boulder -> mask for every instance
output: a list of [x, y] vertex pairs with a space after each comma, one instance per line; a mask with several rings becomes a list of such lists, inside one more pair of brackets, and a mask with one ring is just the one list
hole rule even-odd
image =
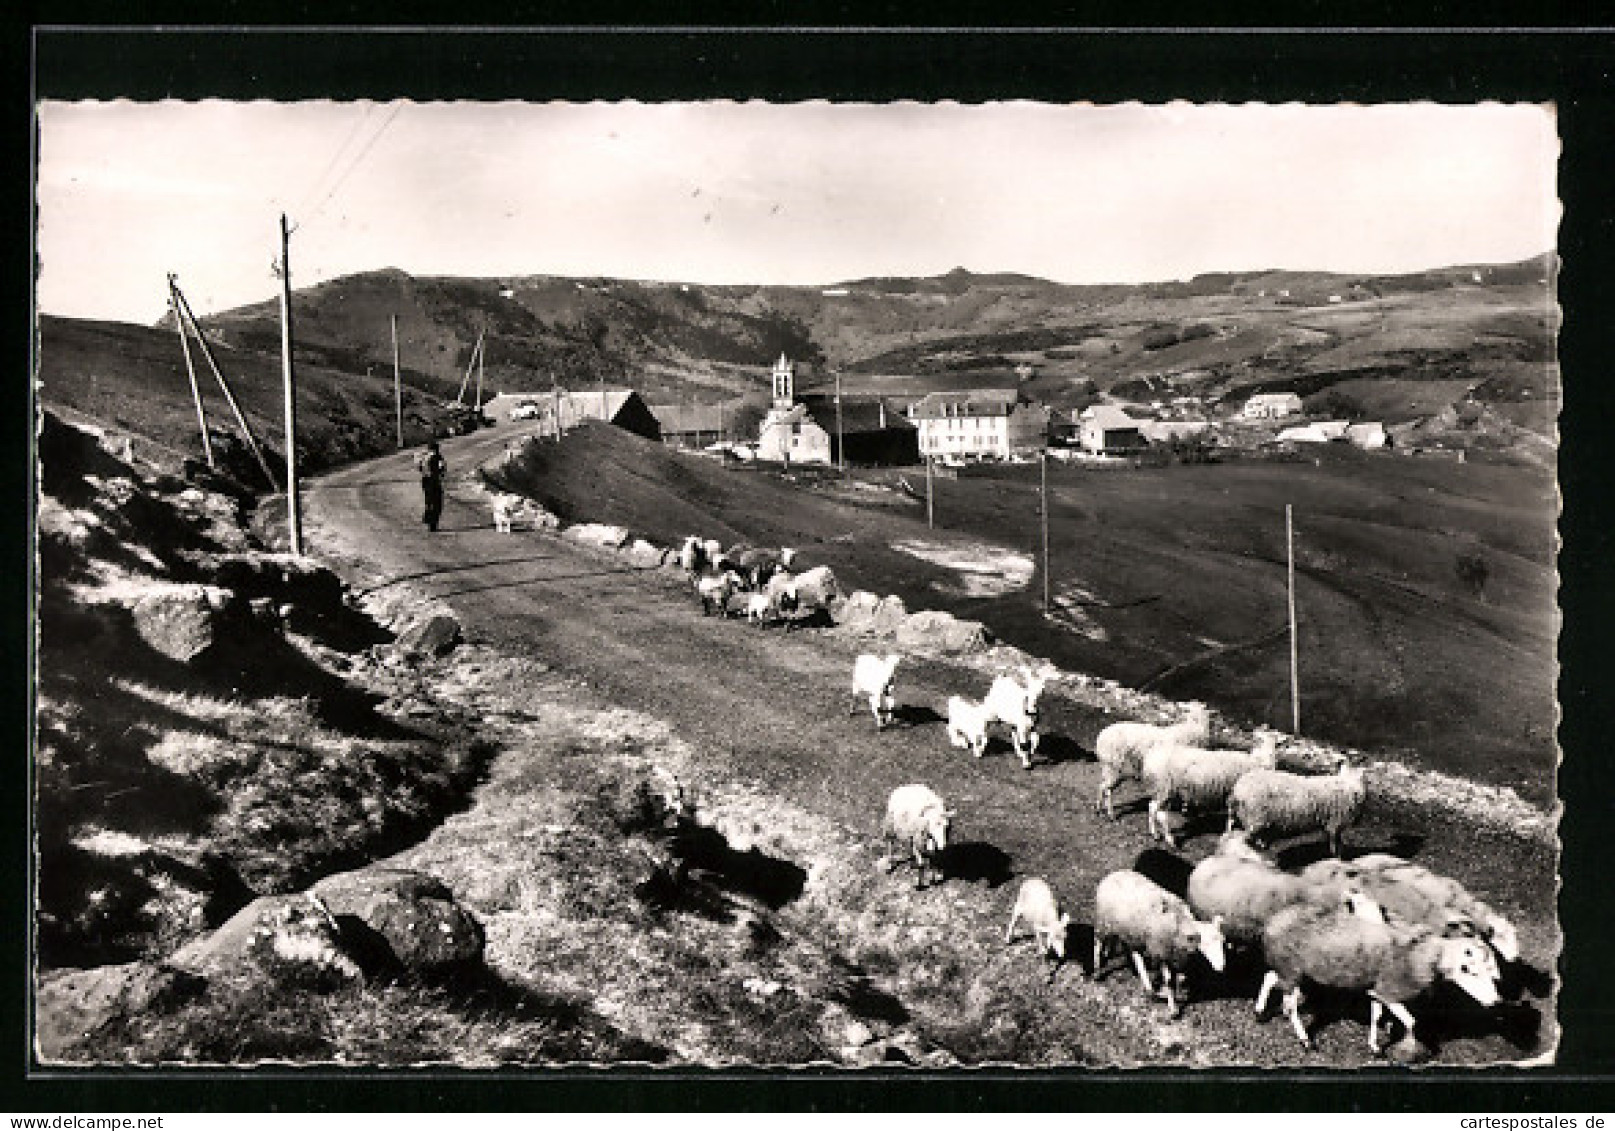
[[232, 592], [221, 587], [196, 584], [159, 584], [136, 599], [131, 607], [133, 623], [142, 640], [157, 652], [182, 663], [188, 663], [209, 650], [224, 637], [232, 619], [248, 620]]
[[304, 894], [259, 897], [241, 909], [213, 933], [184, 946], [168, 959], [172, 967], [203, 975], [225, 974], [247, 964], [295, 964], [338, 976], [342, 981], [360, 978], [361, 970], [347, 952], [348, 946], [331, 914], [317, 901]]
[[901, 628], [908, 616], [905, 604], [901, 598], [896, 596], [879, 597], [861, 590], [848, 598], [837, 610], [837, 623], [851, 631], [881, 636], [893, 636]]
[[351, 950], [370, 964], [426, 970], [480, 961], [485, 938], [480, 924], [458, 901], [441, 880], [413, 870], [377, 866], [327, 877], [309, 889], [330, 910]]
[[963, 620], [943, 611], [921, 611], [907, 617], [897, 630], [896, 643], [901, 651], [938, 655], [974, 654], [986, 651], [992, 640], [987, 628], [979, 622]]
[[660, 567], [668, 555], [668, 551], [643, 539], [635, 539], [621, 551], [633, 565], [642, 568], [651, 569]]
[[439, 657], [447, 654], [462, 642], [462, 630], [458, 619], [446, 614], [436, 614], [404, 631], [397, 639], [395, 647], [401, 654], [412, 657]]
[[585, 523], [567, 527], [563, 532], [564, 537], [588, 545], [592, 545], [613, 550], [622, 548], [630, 539], [630, 532], [624, 527], [602, 524]]
[[41, 978], [35, 1002], [35, 1037], [37, 1054], [44, 1062], [72, 1059], [77, 1046], [113, 1021], [170, 1005], [202, 990], [205, 979], [171, 967], [141, 961], [79, 970], [56, 971]]

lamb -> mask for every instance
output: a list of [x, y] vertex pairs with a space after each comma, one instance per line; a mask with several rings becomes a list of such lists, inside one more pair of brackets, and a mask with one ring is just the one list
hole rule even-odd
[[1244, 775], [1260, 769], [1272, 770], [1276, 761], [1277, 734], [1263, 731], [1252, 751], [1213, 750], [1167, 744], [1152, 745], [1145, 753], [1140, 776], [1151, 795], [1147, 823], [1152, 837], [1162, 839], [1175, 848], [1177, 844], [1162, 810], [1179, 804], [1186, 811], [1226, 806], [1230, 795]]
[[1181, 722], [1167, 726], [1128, 721], [1111, 724], [1101, 731], [1095, 743], [1095, 755], [1103, 774], [1095, 805], [1096, 812], [1102, 805], [1110, 819], [1115, 819], [1112, 796], [1115, 786], [1123, 781], [1139, 779], [1144, 751], [1159, 741], [1191, 746], [1203, 746], [1210, 739], [1210, 712], [1202, 702], [1190, 703], [1187, 717]]
[[493, 495], [491, 499], [491, 510], [496, 531], [504, 533], [513, 533], [514, 516], [524, 507], [525, 499], [515, 494], [501, 492]]
[[1380, 903], [1392, 916], [1427, 927], [1436, 933], [1447, 937], [1477, 937], [1487, 942], [1505, 963], [1519, 960], [1518, 937], [1513, 924], [1481, 900], [1470, 894], [1459, 882], [1389, 854], [1369, 854], [1351, 861], [1323, 860], [1307, 867], [1301, 874], [1304, 879], [1334, 892], [1349, 888], [1362, 891]]
[[1343, 762], [1337, 775], [1310, 777], [1274, 769], [1256, 770], [1239, 779], [1229, 798], [1229, 828], [1239, 825], [1248, 830], [1253, 839], [1325, 831], [1332, 855], [1339, 857], [1341, 832], [1359, 819], [1367, 797], [1363, 768], [1354, 768]]
[[1125, 870], [1109, 873], [1096, 888], [1095, 903], [1093, 978], [1099, 979], [1106, 950], [1114, 940], [1129, 949], [1145, 993], [1154, 993], [1145, 956], [1160, 964], [1166, 1000], [1174, 1015], [1182, 1012], [1174, 992], [1188, 962], [1197, 951], [1219, 973], [1225, 967], [1224, 940], [1221, 920], [1199, 921], [1184, 900], [1135, 871]]
[[856, 712], [858, 699], [866, 696], [878, 730], [882, 729], [892, 720], [895, 707], [893, 686], [896, 668], [901, 656], [894, 653], [883, 657], [861, 653], [855, 660], [851, 692], [853, 699], [852, 713]]
[[805, 609], [827, 608], [841, 595], [839, 584], [829, 566], [818, 566], [797, 574], [789, 589], [791, 596]]
[[946, 849], [955, 811], [947, 808], [939, 795], [925, 785], [916, 783], [897, 787], [890, 795], [882, 830], [888, 843], [898, 845], [898, 850], [888, 866], [888, 872], [895, 871], [907, 856], [917, 868], [916, 890], [924, 889], [930, 869], [942, 876], [939, 856]]
[[1035, 877], [1026, 880], [1019, 889], [1006, 932], [1005, 942], [1009, 943], [1014, 938], [1017, 922], [1023, 920], [1031, 930], [1040, 952], [1052, 956], [1062, 962], [1065, 960], [1068, 929], [1071, 921], [1069, 914], [1060, 911], [1055, 895], [1047, 882]]
[[1221, 917], [1224, 933], [1229, 942], [1259, 947], [1265, 927], [1276, 912], [1292, 904], [1323, 897], [1328, 889], [1303, 877], [1286, 873], [1250, 846], [1247, 835], [1238, 831], [1225, 834], [1216, 851], [1194, 867], [1187, 884], [1187, 901], [1192, 911], [1203, 920]]
[[988, 741], [987, 729], [992, 717], [985, 703], [979, 703], [961, 696], [951, 696], [947, 704], [947, 736], [954, 747], [970, 749], [977, 758], [983, 757]]
[[703, 615], [710, 615], [715, 608], [722, 615], [727, 615], [728, 602], [739, 586], [740, 579], [731, 570], [722, 573], [706, 574], [699, 577], [696, 581], [696, 591], [702, 605]]
[[995, 679], [982, 706], [988, 714], [988, 721], [1002, 722], [1009, 727], [1015, 751], [1025, 769], [1031, 769], [1030, 757], [1035, 753], [1039, 740], [1036, 728], [1038, 717], [1038, 701], [1046, 681], [1029, 667], [1023, 666], [1024, 684], [1007, 675], [1001, 675]]
[[1368, 917], [1344, 907], [1299, 903], [1278, 911], [1262, 933], [1268, 967], [1254, 1006], [1259, 1017], [1265, 1012], [1269, 995], [1276, 986], [1283, 992], [1284, 1009], [1302, 1045], [1311, 1048], [1313, 1043], [1299, 1015], [1303, 979], [1332, 988], [1367, 992], [1371, 1001], [1369, 1041], [1370, 1051], [1379, 1052], [1378, 1031], [1383, 1011], [1387, 1010], [1404, 1025], [1407, 1040], [1413, 1040], [1415, 1021], [1406, 1004], [1439, 979], [1451, 981], [1483, 1006], [1496, 1005], [1498, 969], [1494, 955], [1481, 941], [1471, 938], [1443, 938], [1424, 926]]

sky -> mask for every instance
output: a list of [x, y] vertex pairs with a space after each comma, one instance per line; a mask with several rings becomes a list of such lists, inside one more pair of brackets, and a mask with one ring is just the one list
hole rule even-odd
[[1164, 281], [1204, 272], [1277, 268], [1383, 273], [1517, 260], [1554, 248], [1559, 214], [1554, 173], [1559, 149], [1552, 107], [1533, 105], [1268, 106], [987, 104], [677, 103], [45, 102], [38, 105], [37, 308], [58, 315], [150, 324], [166, 310], [166, 274], [173, 272], [198, 315], [276, 297], [281, 213], [289, 215], [293, 287], [390, 266], [421, 276], [600, 276], [686, 282], [826, 285], [863, 276], [1012, 271], [1069, 283]]

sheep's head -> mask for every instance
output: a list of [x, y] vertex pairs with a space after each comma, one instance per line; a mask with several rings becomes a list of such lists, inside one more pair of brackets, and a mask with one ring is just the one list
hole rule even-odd
[[1506, 962], [1514, 962], [1519, 960], [1519, 948], [1516, 930], [1512, 923], [1494, 912], [1485, 917], [1483, 927], [1488, 933], [1488, 941], [1499, 957]]
[[1216, 854], [1232, 858], [1258, 862], [1266, 860], [1250, 842], [1248, 831], [1240, 829], [1224, 833], [1219, 840]]
[[1386, 923], [1386, 916], [1383, 907], [1376, 901], [1358, 889], [1350, 889], [1345, 892], [1342, 898], [1342, 906], [1351, 915], [1363, 921], [1382, 924]]
[[787, 569], [792, 568], [797, 552], [794, 548], [782, 548], [780, 555], [780, 562], [781, 566]]
[[947, 848], [952, 819], [955, 815], [955, 810], [949, 809], [938, 811], [933, 809], [927, 815], [924, 832], [926, 850], [930, 853], [939, 853]]
[[1496, 1004], [1499, 999], [1497, 984], [1499, 972], [1495, 956], [1489, 946], [1475, 939], [1441, 939], [1441, 948], [1437, 967], [1441, 975], [1456, 985], [1481, 1005], [1488, 1006]]
[[1258, 732], [1252, 753], [1256, 760], [1268, 768], [1276, 768], [1279, 737], [1276, 731], [1264, 730]]
[[1217, 915], [1210, 923], [1196, 921], [1192, 922], [1185, 940], [1202, 954], [1215, 972], [1221, 972], [1225, 968], [1225, 940], [1223, 932], [1223, 916]]
[[1062, 913], [1056, 922], [1049, 938], [1048, 949], [1058, 958], [1063, 961], [1066, 957], [1066, 947], [1071, 919], [1069, 913]]

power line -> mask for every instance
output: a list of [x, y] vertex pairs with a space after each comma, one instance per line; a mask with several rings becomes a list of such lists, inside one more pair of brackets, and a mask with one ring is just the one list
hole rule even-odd
[[305, 223], [313, 220], [338, 192], [346, 181], [361, 164], [403, 109], [404, 103], [399, 103], [351, 161], [330, 189], [309, 214]]
[[375, 103], [367, 103], [363, 113], [355, 122], [340, 145], [334, 152], [316, 179], [312, 182], [293, 214], [300, 215], [305, 214], [308, 203], [324, 185], [340, 160], [344, 157], [364, 126], [369, 121], [377, 107]]

